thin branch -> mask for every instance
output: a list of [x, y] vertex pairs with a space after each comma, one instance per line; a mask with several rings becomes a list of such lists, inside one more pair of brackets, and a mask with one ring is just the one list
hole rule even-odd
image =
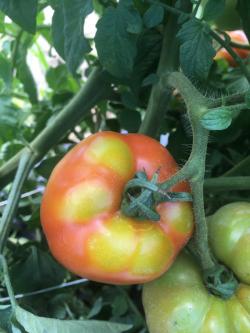
[[207, 191], [218, 192], [216, 191], [241, 190], [249, 190], [250, 192], [250, 176], [240, 176], [236, 177], [223, 177], [211, 178], [205, 179], [204, 188]]
[[[42, 188], [37, 188], [37, 189], [23, 193], [20, 197], [22, 199], [28, 197], [30, 197], [36, 194], [42, 193], [42, 191], [43, 193]], [[8, 198], [7, 200], [5, 200], [1, 202], [0, 203], [0, 207], [6, 206], [8, 202]]]
[[148, 3], [161, 5], [164, 8], [171, 13], [178, 16], [181, 15], [188, 17], [188, 18], [192, 17], [192, 15], [181, 10], [175, 8], [162, 2], [151, 0], [147, 0]]
[[248, 169], [249, 171], [250, 165], [250, 155], [249, 155], [237, 164], [232, 168], [222, 175], [225, 176], [231, 176], [236, 175], [240, 173], [244, 170]]
[[12, 74], [16, 66], [18, 57], [18, 53], [19, 47], [23, 33], [25, 31], [21, 30], [19, 31], [14, 43], [14, 47], [13, 49], [11, 62], [12, 72]]
[[222, 104], [226, 106], [228, 106], [236, 104], [244, 103], [245, 99], [246, 90], [245, 92], [235, 94], [228, 96], [222, 96], [222, 97], [211, 100], [209, 104], [209, 108], [216, 108], [214, 107], [222, 106]]
[[[42, 294], [60, 289], [77, 285], [88, 282], [90, 280], [86, 279], [79, 279], [77, 280], [76, 280], [60, 284], [55, 286], [42, 289], [33, 292], [29, 292], [27, 293], [14, 295], [14, 298], [17, 299], [21, 299], [27, 297], [35, 296], [41, 294]], [[2, 303], [10, 301], [10, 297], [3, 297], [5, 298], [0, 298], [0, 303]]]
[[250, 45], [248, 44], [242, 44], [231, 41], [230, 42], [230, 46], [235, 48], [247, 50], [250, 50]]
[[239, 66], [240, 67], [242, 72], [248, 81], [249, 83], [250, 81], [250, 73], [247, 67], [244, 63], [240, 56], [232, 49], [227, 41], [226, 41], [216, 33], [216, 32], [211, 29], [210, 28], [209, 32], [211, 36], [215, 40], [223, 47], [227, 50], [227, 51], [233, 58]]
[[195, 7], [193, 11], [193, 16], [195, 17], [198, 11], [201, 4], [201, 1], [203, 0], [197, 0], [197, 4], [196, 2]]
[[0, 261], [2, 268], [4, 276], [5, 283], [8, 293], [12, 308], [14, 309], [16, 306], [17, 305], [13, 290], [9, 276], [9, 273], [7, 264], [5, 258], [1, 253], [0, 255]]
[[30, 171], [34, 164], [36, 156], [32, 150], [26, 148], [26, 151], [22, 154], [14, 181], [9, 195], [7, 204], [4, 210], [0, 226], [0, 253], [2, 253], [6, 240], [8, 236], [9, 230], [15, 214], [20, 197], [22, 188], [25, 181]]

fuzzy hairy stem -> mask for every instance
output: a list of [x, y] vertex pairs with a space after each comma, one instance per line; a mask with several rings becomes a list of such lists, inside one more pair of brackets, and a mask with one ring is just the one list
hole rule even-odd
[[[206, 157], [209, 131], [202, 127], [200, 119], [205, 110], [208, 109], [210, 101], [201, 95], [186, 77], [182, 73], [176, 72], [165, 76], [161, 83], [164, 85], [168, 84], [174, 88], [178, 89], [185, 102], [193, 134], [193, 141], [191, 153], [187, 161], [181, 170], [173, 177], [161, 186], [168, 187], [173, 185], [173, 179], [176, 183], [179, 181], [185, 179], [189, 180], [191, 186], [193, 199], [193, 208], [195, 220], [195, 231], [192, 246], [192, 250], [199, 260], [203, 270], [204, 276], [204, 281], [209, 289], [215, 294], [219, 295], [223, 298], [227, 298], [232, 295], [237, 287], [237, 282], [231, 271], [216, 261], [210, 250], [208, 239], [208, 233], [204, 205], [204, 195], [203, 190], [205, 171]], [[225, 282], [223, 278], [226, 274], [229, 280]], [[213, 282], [220, 280], [219, 284]]]

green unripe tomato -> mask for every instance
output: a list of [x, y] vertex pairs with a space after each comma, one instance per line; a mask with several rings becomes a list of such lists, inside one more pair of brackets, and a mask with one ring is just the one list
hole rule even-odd
[[215, 214], [208, 218], [209, 239], [211, 248], [216, 257], [230, 268], [231, 268], [236, 275], [241, 281], [250, 285], [250, 203], [246, 202], [234, 202], [226, 205], [220, 208]]
[[[220, 16], [212, 22], [211, 23], [215, 25], [218, 29], [223, 30], [229, 31], [236, 30], [241, 28], [241, 24], [240, 17], [236, 9], [237, 1], [238, 0], [226, 0], [225, 9], [222, 15]], [[205, 7], [205, 6], [208, 1], [209, 0], [203, 0], [201, 4], [203, 11]]]
[[168, 271], [159, 278], [149, 283], [144, 284], [143, 289], [143, 301], [149, 333], [250, 333], [250, 203], [246, 202], [235, 202], [222, 207], [213, 215], [208, 218], [208, 223], [209, 237], [211, 248], [216, 257], [233, 270], [239, 279], [239, 284], [236, 291], [230, 298], [225, 300], [211, 294], [206, 288], [203, 282], [201, 270], [193, 259], [189, 255], [182, 253], [177, 259]]
[[183, 253], [177, 259], [168, 271], [158, 279], [143, 285], [143, 302], [148, 328], [150, 333], [250, 333], [250, 285], [240, 283], [236, 291], [229, 299], [224, 300], [209, 293], [203, 282], [201, 271], [192, 258]]

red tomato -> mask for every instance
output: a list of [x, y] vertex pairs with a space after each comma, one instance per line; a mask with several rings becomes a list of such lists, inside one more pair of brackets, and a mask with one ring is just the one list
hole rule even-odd
[[[125, 184], [140, 170], [145, 170], [149, 178], [159, 169], [159, 181], [163, 182], [175, 174], [178, 169], [177, 165], [170, 153], [160, 143], [149, 137], [138, 134], [131, 134], [125, 135], [112, 132], [103, 132], [91, 136], [76, 145], [57, 165], [50, 178], [43, 197], [41, 208], [41, 222], [51, 251], [57, 260], [68, 269], [78, 275], [97, 281], [120, 284], [142, 283], [154, 279], [167, 270], [180, 250], [186, 243], [190, 237], [193, 229], [193, 215], [190, 203], [182, 202], [168, 202], [159, 204], [156, 208], [161, 217], [159, 223], [147, 220], [142, 221], [124, 216], [120, 210], [122, 195]], [[188, 183], [181, 183], [173, 187], [172, 191], [189, 191]]]
[[[242, 30], [236, 30], [234, 31], [227, 31], [227, 33], [230, 37], [232, 41], [240, 44], [245, 44], [249, 45], [248, 40], [245, 34]], [[232, 67], [236, 67], [237, 65], [237, 63], [235, 61], [225, 48], [221, 48], [217, 53], [215, 57], [215, 59], [225, 59]], [[248, 57], [250, 53], [250, 50], [248, 50], [237, 48], [233, 48], [234, 51], [238, 54], [240, 58], [244, 59]]]

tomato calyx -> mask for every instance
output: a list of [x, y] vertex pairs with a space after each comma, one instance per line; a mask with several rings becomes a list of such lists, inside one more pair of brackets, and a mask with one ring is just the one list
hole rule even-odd
[[204, 281], [206, 286], [211, 293], [224, 299], [229, 299], [235, 292], [238, 287], [238, 281], [235, 276], [233, 272], [225, 266], [220, 264], [216, 264], [212, 269], [208, 269], [203, 272]]
[[162, 189], [160, 183], [158, 183], [158, 179], [159, 171], [156, 171], [153, 175], [151, 179], [149, 179], [144, 170], [136, 173], [134, 178], [128, 181], [124, 189], [122, 202], [121, 209], [124, 215], [131, 217], [135, 217], [139, 220], [143, 220], [148, 219], [156, 222], [160, 220], [160, 216], [156, 210], [157, 204], [164, 202], [191, 201], [192, 201], [192, 197], [190, 193], [184, 192], [168, 192]]

